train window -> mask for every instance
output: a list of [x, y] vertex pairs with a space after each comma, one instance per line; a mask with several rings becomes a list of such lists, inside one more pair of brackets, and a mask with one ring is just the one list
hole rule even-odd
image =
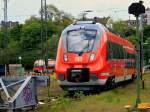
[[123, 59], [124, 57], [124, 50], [122, 46], [118, 44], [114, 43], [111, 42], [111, 46], [110, 44], [112, 51], [112, 53], [113, 57], [111, 58], [116, 59]]
[[111, 43], [110, 41], [107, 41], [106, 48], [106, 59], [108, 60], [113, 58], [113, 54], [112, 50]]
[[124, 56], [125, 52], [123, 48], [124, 47], [120, 45], [109, 41], [107, 41], [106, 54], [106, 58], [107, 60], [112, 59], [124, 59]]
[[131, 54], [127, 52], [126, 53], [126, 61], [125, 66], [126, 68], [135, 67], [135, 54]]
[[107, 41], [106, 48], [106, 60], [109, 60], [110, 58], [110, 43], [111, 42]]
[[121, 59], [124, 59], [124, 51], [123, 46], [119, 45], [118, 46], [118, 51], [119, 57], [117, 58]]
[[94, 31], [87, 30], [85, 34], [85, 37], [87, 38], [84, 38], [90, 40], [95, 38], [96, 36], [96, 32]]
[[67, 35], [67, 48], [68, 52], [78, 52], [76, 53], [85, 52], [90, 52], [92, 50], [96, 36], [97, 32], [96, 30], [84, 30], [80, 29], [82, 30], [77, 30], [69, 31]]
[[127, 59], [135, 59], [135, 54], [131, 54], [127, 53]]

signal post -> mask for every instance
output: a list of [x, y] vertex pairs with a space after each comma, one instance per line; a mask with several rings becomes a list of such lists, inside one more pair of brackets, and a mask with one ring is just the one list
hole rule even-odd
[[145, 13], [145, 8], [143, 4], [143, 1], [139, 1], [138, 3], [133, 3], [130, 5], [128, 10], [129, 14], [133, 14], [136, 18], [137, 27], [136, 28], [136, 32], [138, 43], [136, 45], [137, 53], [136, 60], [137, 58], [136, 65], [136, 69], [137, 75], [136, 73], [137, 77], [137, 94], [136, 103], [136, 107], [138, 107], [138, 105], [139, 105], [141, 101], [140, 96], [140, 86], [141, 88], [140, 82], [140, 78], [142, 75], [142, 64], [143, 66], [142, 61], [141, 57], [142, 59], [141, 53], [142, 55], [141, 47], [142, 49], [141, 39], [142, 41], [141, 36], [141, 29], [139, 27], [139, 16]]

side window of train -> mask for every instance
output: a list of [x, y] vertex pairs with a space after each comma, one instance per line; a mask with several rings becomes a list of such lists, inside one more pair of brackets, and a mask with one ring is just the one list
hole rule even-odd
[[124, 59], [124, 51], [123, 46], [119, 45], [118, 46], [119, 50], [118, 48], [119, 52], [119, 59]]
[[135, 54], [131, 54], [127, 53], [127, 59], [129, 59], [128, 66], [131, 67], [135, 67], [135, 61], [131, 61], [130, 59], [135, 60]]
[[106, 59], [108, 60], [113, 59], [113, 53], [111, 45], [111, 43], [108, 39], [106, 47]]
[[[120, 45], [116, 43], [110, 42], [112, 41], [107, 41], [107, 48], [106, 52], [107, 56], [107, 60], [112, 59], [122, 59], [127, 58], [127, 59], [132, 56], [128, 56], [123, 47], [123, 46]], [[133, 54], [132, 57], [134, 57]]]
[[120, 44], [112, 43], [111, 41], [111, 46], [113, 57], [113, 59], [124, 59], [124, 51], [123, 46], [119, 45]]

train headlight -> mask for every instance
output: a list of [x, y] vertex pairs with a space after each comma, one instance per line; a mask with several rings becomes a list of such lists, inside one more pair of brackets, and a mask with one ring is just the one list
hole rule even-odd
[[91, 78], [93, 81], [97, 81], [98, 79], [98, 75], [97, 74], [93, 74], [92, 73]]
[[64, 54], [64, 61], [67, 62], [68, 60], [68, 55], [66, 54]]
[[58, 78], [60, 81], [64, 81], [65, 79], [65, 78], [64, 74], [60, 74], [59, 73]]
[[95, 54], [91, 54], [90, 57], [90, 61], [93, 61], [95, 58]]

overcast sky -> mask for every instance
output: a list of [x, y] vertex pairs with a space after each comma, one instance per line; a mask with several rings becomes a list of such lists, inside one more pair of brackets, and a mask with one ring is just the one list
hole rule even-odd
[[[47, 0], [47, 3], [50, 4], [54, 4], [58, 9], [63, 10], [71, 14], [76, 17], [83, 11], [88, 10], [93, 10], [96, 12], [94, 13], [89, 13], [88, 16], [97, 16], [101, 17], [106, 16], [110, 16], [113, 18], [117, 19], [122, 18], [126, 18], [126, 20], [129, 16], [127, 12], [128, 8], [129, 5], [133, 2], [138, 2], [138, 0]], [[27, 19], [32, 15], [39, 16], [38, 11], [39, 13], [40, 5], [40, 0], [8, 0], [8, 19], [14, 21], [18, 21], [22, 22], [26, 19]], [[4, 19], [3, 18], [3, 0], [0, 0], [0, 20]], [[146, 7], [150, 7], [150, 0], [144, 0], [144, 4]], [[118, 10], [122, 10], [123, 11], [118, 11]]]

